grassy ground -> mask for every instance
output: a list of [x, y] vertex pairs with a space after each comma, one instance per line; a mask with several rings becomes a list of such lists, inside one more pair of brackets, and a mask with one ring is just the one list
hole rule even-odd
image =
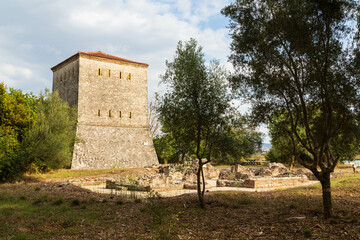
[[[319, 184], [308, 187], [268, 192], [238, 193], [233, 192], [209, 193], [205, 195], [206, 203], [206, 209], [199, 209], [196, 196], [192, 195], [161, 199], [154, 195], [148, 200], [124, 199], [93, 193], [70, 184], [60, 187], [56, 177], [50, 182], [11, 184], [0, 185], [0, 239], [360, 239], [360, 192], [358, 188], [360, 184], [360, 174], [348, 174], [332, 181], [334, 210], [336, 217], [326, 221], [322, 219], [321, 189]], [[65, 177], [59, 173], [54, 176]]]
[[[141, 171], [143, 169], [139, 168], [139, 169], [134, 168], [128, 169], [118, 168], [115, 168], [111, 169], [104, 169], [78, 170], [64, 169], [53, 171], [46, 173], [42, 174], [28, 175], [28, 177], [38, 179], [45, 179], [68, 178], [73, 178], [93, 176], [108, 174], [120, 174], [129, 170], [133, 172], [137, 170]], [[336, 171], [339, 172], [341, 171], [350, 172], [352, 171], [352, 169], [349, 165], [339, 164]], [[263, 165], [247, 165], [243, 167], [256, 168], [267, 167], [267, 163]], [[231, 166], [229, 165], [215, 165], [216, 168], [221, 169], [227, 168], [231, 168]], [[299, 165], [295, 165], [293, 170], [296, 170], [303, 167]]]
[[47, 173], [41, 174], [29, 175], [27, 176], [31, 178], [42, 179], [47, 179], [66, 178], [73, 178], [84, 177], [101, 175], [108, 174], [120, 174], [129, 170], [132, 172], [142, 171], [144, 169], [130, 168], [132, 169], [120, 168], [114, 168], [112, 169], [99, 169], [79, 170], [63, 169], [49, 172]]

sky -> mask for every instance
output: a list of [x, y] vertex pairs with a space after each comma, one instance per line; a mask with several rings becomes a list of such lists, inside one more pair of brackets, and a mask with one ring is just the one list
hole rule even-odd
[[[98, 51], [135, 61], [149, 63], [148, 78], [149, 101], [153, 98], [155, 91], [161, 94], [165, 91], [163, 86], [159, 85], [159, 75], [164, 73], [166, 60], [172, 61], [178, 41], [187, 41], [193, 36], [203, 48], [206, 60], [218, 59], [227, 69], [231, 70], [231, 64], [227, 61], [230, 54], [229, 46], [231, 41], [227, 27], [229, 22], [220, 12], [222, 8], [229, 4], [230, 0], [117, 0], [0, 0], [0, 80], [8, 86], [37, 94], [46, 88], [52, 88], [52, 71], [49, 69], [79, 51], [90, 52]], [[263, 126], [259, 129], [266, 134], [268, 130]], [[247, 108], [243, 106], [240, 111], [245, 112]], [[269, 138], [265, 137], [264, 142], [269, 142]]]

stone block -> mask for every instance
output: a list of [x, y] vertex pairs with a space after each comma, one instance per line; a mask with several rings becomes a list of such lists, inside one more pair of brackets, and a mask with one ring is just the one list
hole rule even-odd
[[228, 180], [218, 179], [216, 183], [216, 186], [219, 187], [244, 187], [244, 180]]

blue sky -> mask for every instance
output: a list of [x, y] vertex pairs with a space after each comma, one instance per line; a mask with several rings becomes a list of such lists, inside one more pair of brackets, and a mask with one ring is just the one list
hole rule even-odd
[[191, 37], [196, 38], [202, 47], [207, 59], [219, 59], [221, 63], [231, 70], [231, 64], [226, 61], [230, 53], [229, 46], [231, 40], [228, 35], [228, 20], [220, 14], [220, 10], [231, 2], [228, 0], [164, 0], [160, 1], [148, 0], [37, 0], [0, 0], [0, 81], [4, 82], [7, 86], [21, 89], [26, 92], [32, 91], [37, 94], [41, 90], [52, 87], [52, 76], [51, 67], [79, 51], [100, 51], [113, 55], [149, 64], [148, 75], [149, 99], [151, 100], [155, 92], [164, 92], [163, 87], [159, 86], [159, 75], [165, 71], [165, 60], [172, 60], [178, 40], [186, 41]]

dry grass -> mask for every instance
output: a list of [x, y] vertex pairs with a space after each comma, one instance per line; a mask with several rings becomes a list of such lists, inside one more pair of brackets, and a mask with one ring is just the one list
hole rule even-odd
[[110, 169], [98, 169], [78, 170], [64, 169], [53, 171], [47, 172], [49, 173], [40, 174], [36, 174], [28, 175], [28, 177], [30, 177], [40, 179], [46, 179], [67, 178], [74, 178], [85, 177], [101, 175], [116, 174], [120, 174], [126, 172], [132, 172], [136, 173], [137, 171], [142, 172], [143, 168], [114, 168]]
[[359, 239], [360, 227], [360, 192], [357, 188], [360, 184], [360, 174], [349, 174], [333, 180], [333, 200], [336, 217], [325, 222], [322, 217], [321, 190], [319, 184], [314, 186], [269, 192], [237, 193], [232, 192], [212, 193], [206, 193], [206, 209], [199, 209], [196, 196], [192, 195], [163, 199], [153, 196], [147, 201], [121, 199], [107, 195], [93, 193], [72, 185], [61, 187], [55, 182], [48, 182], [13, 184], [0, 185], [0, 239]]

